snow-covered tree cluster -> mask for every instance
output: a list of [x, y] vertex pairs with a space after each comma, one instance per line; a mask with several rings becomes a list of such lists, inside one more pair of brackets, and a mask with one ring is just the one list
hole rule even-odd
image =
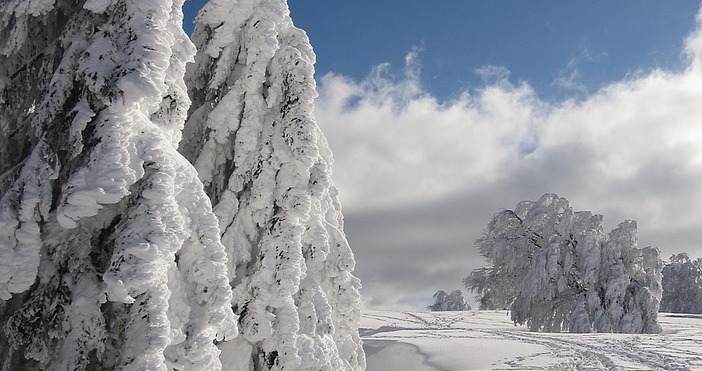
[[636, 223], [628, 219], [609, 233], [605, 233], [602, 225], [603, 217], [587, 211], [574, 212], [567, 200], [554, 194], [545, 194], [537, 202], [521, 201], [514, 210], [504, 210], [493, 217], [483, 237], [477, 241], [479, 252], [486, 258], [490, 265], [475, 272], [465, 279], [466, 287], [478, 294], [481, 305], [499, 307], [508, 305], [515, 324], [527, 324], [532, 331], [657, 333], [661, 331], [657, 318], [661, 293], [661, 277], [662, 263], [657, 249], [650, 247], [638, 248]]
[[433, 296], [435, 303], [427, 307], [428, 310], [433, 311], [466, 311], [471, 310], [470, 305], [466, 303], [461, 290], [455, 290], [450, 294], [442, 290], [438, 290]]
[[[354, 259], [343, 232], [343, 221], [331, 175], [331, 153], [311, 114], [316, 92], [313, 75], [314, 56], [305, 33], [293, 26], [285, 0], [214, 0], [200, 13], [196, 34], [197, 50], [182, 29], [182, 0], [6, 0], [0, 6], [0, 360], [3, 370], [43, 370], [130, 369], [134, 370], [301, 369], [361, 370], [366, 366], [357, 330], [360, 316], [359, 282], [352, 274]], [[185, 85], [186, 62], [191, 63]]]
[[679, 313], [702, 313], [702, 258], [692, 259], [685, 253], [672, 255], [669, 261], [662, 270], [663, 277], [662, 282], [662, 286], [663, 292], [660, 307], [660, 311], [664, 312]]

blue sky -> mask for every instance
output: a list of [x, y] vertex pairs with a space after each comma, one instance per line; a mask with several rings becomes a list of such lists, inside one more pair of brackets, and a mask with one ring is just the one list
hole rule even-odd
[[679, 66], [679, 56], [682, 39], [692, 28], [699, 1], [543, 1], [509, 1], [503, 0], [481, 1], [330, 1], [290, 0], [291, 14], [296, 25], [306, 30], [318, 56], [317, 70], [320, 75], [333, 71], [359, 79], [368, 73], [369, 67], [387, 62], [400, 67], [404, 56], [413, 46], [421, 47], [422, 83], [432, 92], [441, 97], [446, 97], [479, 84], [480, 77], [474, 74], [474, 69], [487, 65], [504, 66], [511, 72], [510, 81], [528, 80], [540, 94], [551, 96], [564, 93], [552, 82], [576, 66], [581, 74], [578, 81], [591, 91], [604, 83], [620, 78], [633, 70], [655, 66]]
[[[659, 246], [664, 259], [679, 251], [702, 257], [702, 186], [702, 16], [699, 1], [564, 1], [339, 1], [289, 0], [293, 22], [307, 32], [317, 56], [316, 73], [319, 94], [314, 114], [334, 154], [334, 181], [339, 190], [345, 218], [345, 230], [357, 260], [355, 273], [363, 282], [362, 294], [366, 308], [423, 309], [437, 290], [451, 291], [462, 287], [461, 280], [484, 262], [473, 247], [493, 214], [525, 200], [535, 200], [545, 193], [556, 193], [569, 199], [574, 209], [604, 214], [607, 232], [627, 218], [638, 221], [640, 246]], [[204, 1], [186, 1], [186, 12], [190, 20]]]
[[[642, 0], [604, 1], [559, 1], [549, 0], [513, 1], [502, 0], [462, 1], [380, 1], [374, 0], [346, 1], [289, 0], [293, 22], [308, 33], [317, 56], [316, 70], [318, 77], [331, 72], [357, 79], [363, 79], [374, 66], [384, 63], [392, 64], [391, 73], [400, 73], [405, 55], [414, 48], [420, 48], [421, 83], [430, 92], [443, 99], [450, 99], [461, 92], [481, 85], [482, 77], [474, 70], [489, 65], [506, 67], [510, 72], [510, 82], [528, 81], [540, 96], [554, 98], [582, 94], [584, 87], [590, 94], [604, 84], [619, 79], [638, 70], [646, 70], [652, 67], [680, 68], [680, 52], [684, 36], [691, 31], [699, 2], [691, 0], [662, 1]], [[195, 11], [205, 2], [201, 0], [186, 0], [186, 30]], [[574, 85], [569, 88], [557, 83], [558, 79], [572, 77]]]

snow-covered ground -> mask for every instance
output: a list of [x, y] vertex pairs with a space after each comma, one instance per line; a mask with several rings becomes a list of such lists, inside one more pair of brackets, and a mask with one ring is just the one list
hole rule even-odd
[[368, 310], [363, 312], [360, 332], [364, 342], [369, 371], [488, 370], [493, 369], [547, 370], [702, 370], [702, 315], [658, 314], [663, 329], [663, 334], [647, 335], [597, 333], [581, 334], [528, 332], [525, 326], [515, 327], [510, 320], [508, 313], [503, 311], [436, 312], [397, 312]]

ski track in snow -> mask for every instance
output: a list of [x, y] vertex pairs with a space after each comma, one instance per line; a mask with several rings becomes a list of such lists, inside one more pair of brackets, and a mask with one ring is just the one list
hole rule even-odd
[[399, 312], [364, 311], [360, 332], [366, 347], [369, 371], [379, 370], [388, 371], [395, 369], [406, 371], [419, 370], [467, 370], [480, 369], [559, 370], [696, 370], [702, 368], [702, 316], [692, 315], [660, 314], [659, 319], [664, 330], [662, 334], [655, 335], [596, 333], [581, 334], [528, 332], [525, 326], [513, 326], [507, 312]]

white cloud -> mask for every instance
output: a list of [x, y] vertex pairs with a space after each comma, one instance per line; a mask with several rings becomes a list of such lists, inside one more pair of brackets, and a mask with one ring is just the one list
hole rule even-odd
[[487, 65], [474, 69], [474, 73], [481, 78], [484, 84], [503, 85], [507, 84], [510, 72], [507, 68], [503, 66]]
[[[322, 76], [315, 115], [335, 154], [335, 183], [340, 189], [347, 220], [347, 232], [357, 256], [359, 275], [364, 282], [364, 295], [373, 296], [373, 306], [387, 306], [418, 294], [431, 296], [438, 289], [451, 290], [461, 286], [460, 278], [482, 263], [476, 259], [473, 244], [492, 215], [501, 208], [511, 208], [521, 199], [535, 199], [545, 192], [555, 192], [570, 199], [574, 208], [603, 213], [611, 228], [626, 217], [639, 221], [640, 243], [660, 246], [666, 259], [673, 252], [686, 251], [695, 257], [702, 254], [702, 119], [702, 32], [698, 29], [686, 40], [685, 53], [690, 66], [678, 73], [654, 70], [605, 87], [585, 99], [554, 103], [541, 101], [526, 82], [516, 86], [507, 81], [508, 70], [492, 65], [476, 71], [489, 82], [472, 95], [466, 93], [449, 102], [441, 102], [420, 87], [416, 50], [408, 56], [404, 77], [390, 77], [385, 66], [379, 66], [361, 83], [338, 75]], [[442, 266], [452, 271], [441, 276]]]
[[581, 81], [581, 74], [577, 66], [578, 62], [577, 59], [573, 58], [569, 62], [565, 68], [559, 72], [551, 84], [565, 91], [570, 91], [585, 95], [589, 92], [587, 88]]
[[530, 131], [539, 106], [529, 86], [500, 85], [487, 87], [474, 97], [465, 94], [450, 103], [441, 103], [425, 92], [416, 90], [419, 85], [417, 76], [396, 81], [374, 73], [368, 80], [358, 83], [333, 75], [324, 76], [320, 87], [321, 95], [316, 108], [316, 116], [334, 151], [337, 164], [336, 181], [344, 191], [344, 201], [348, 208], [414, 203], [438, 198], [468, 187], [481, 177], [483, 182], [496, 179], [505, 164], [516, 159], [532, 141]]

